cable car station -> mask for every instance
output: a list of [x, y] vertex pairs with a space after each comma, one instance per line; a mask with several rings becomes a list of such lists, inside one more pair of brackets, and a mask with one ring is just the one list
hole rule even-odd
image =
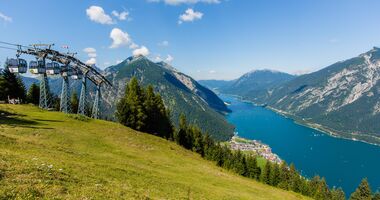
[[[48, 76], [62, 76], [62, 88], [60, 96], [60, 111], [66, 113], [70, 113], [70, 102], [69, 85], [70, 79], [75, 80], [81, 80], [81, 90], [78, 109], [78, 114], [85, 115], [91, 113], [86, 113], [87, 95], [87, 80], [89, 80], [96, 85], [95, 97], [92, 108], [91, 115], [95, 119], [100, 118], [100, 114], [101, 86], [112, 87], [112, 84], [101, 74], [94, 68], [86, 64], [73, 56], [76, 54], [70, 53], [64, 53], [51, 49], [54, 44], [38, 44], [27, 46], [18, 45], [0, 41], [0, 43], [12, 46], [16, 46], [16, 48], [8, 47], [0, 47], [11, 50], [16, 50], [16, 58], [6, 59], [5, 66], [11, 73], [20, 74], [27, 73], [28, 67], [30, 73], [39, 76], [40, 80], [40, 90], [39, 107], [43, 109], [48, 109], [51, 107], [48, 93]], [[19, 57], [24, 54], [34, 56], [37, 60], [30, 61], [28, 66], [27, 61]]]

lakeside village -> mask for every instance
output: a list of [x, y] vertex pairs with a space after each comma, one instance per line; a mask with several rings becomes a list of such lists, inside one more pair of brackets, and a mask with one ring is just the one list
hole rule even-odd
[[231, 149], [234, 150], [238, 150], [248, 152], [252, 152], [257, 155], [266, 159], [274, 163], [280, 164], [283, 162], [282, 161], [278, 155], [274, 154], [269, 146], [269, 145], [264, 144], [259, 141], [255, 140], [250, 140], [238, 137], [236, 133], [231, 139], [229, 143]]

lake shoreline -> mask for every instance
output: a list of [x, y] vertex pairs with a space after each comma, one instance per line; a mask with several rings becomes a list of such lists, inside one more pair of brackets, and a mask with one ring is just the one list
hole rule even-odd
[[[337, 131], [331, 130], [331, 129], [320, 124], [315, 123], [306, 121], [299, 119], [297, 119], [298, 117], [284, 111], [268, 106], [266, 106], [266, 108], [272, 111], [285, 117], [293, 120], [296, 124], [313, 129], [321, 132], [329, 136], [336, 138], [348, 140], [358, 142], [360, 142], [380, 147], [380, 144], [367, 141], [366, 140], [353, 137], [348, 137], [351, 136], [366, 136], [373, 137], [376, 139], [380, 139], [378, 138], [373, 136], [365, 135], [354, 135], [350, 133], [344, 133], [348, 135], [348, 136], [345, 136], [341, 134]], [[257, 106], [254, 102], [250, 102], [252, 103]]]
[[[277, 109], [270, 106], [266, 106], [258, 104], [250, 100], [248, 100], [241, 96], [237, 95], [225, 94], [221, 93], [219, 94], [231, 96], [237, 98], [243, 102], [249, 103], [255, 105], [253, 106], [257, 106], [265, 108], [274, 112], [286, 118], [288, 118], [292, 120], [297, 124], [306, 127], [319, 131], [329, 136], [336, 138], [348, 140], [358, 142], [360, 142], [380, 147], [380, 137], [369, 135], [359, 134], [361, 135], [355, 135], [351, 133], [339, 133], [339, 131], [331, 130], [331, 129], [320, 124], [315, 123], [306, 121], [301, 119], [300, 118], [289, 113], [288, 112]], [[370, 137], [375, 139], [379, 141], [378, 143], [371, 142], [364, 139], [358, 138], [355, 137]], [[343, 135], [341, 134], [346, 134], [347, 136]]]

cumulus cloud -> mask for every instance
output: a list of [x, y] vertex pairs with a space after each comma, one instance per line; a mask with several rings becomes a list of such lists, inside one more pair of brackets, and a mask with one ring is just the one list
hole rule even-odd
[[119, 13], [119, 12], [114, 10], [113, 12], [112, 10], [112, 15], [119, 19], [119, 20], [124, 21], [122, 20], [127, 20], [129, 16], [129, 12], [125, 11]]
[[92, 58], [96, 58], [97, 56], [96, 49], [91, 47], [88, 47], [82, 50], [88, 55], [88, 57]]
[[12, 22], [13, 21], [12, 18], [6, 15], [1, 12], [0, 13], [0, 19], [4, 21], [5, 22]]
[[167, 55], [166, 60], [165, 58], [165, 62], [170, 63], [175, 59], [170, 55]]
[[132, 42], [129, 46], [130, 49], [137, 49], [139, 46], [135, 43]]
[[90, 6], [87, 10], [86, 8], [86, 13], [90, 20], [91, 20], [97, 23], [104, 24], [114, 24], [114, 22], [110, 16], [106, 14], [103, 8], [99, 6]]
[[86, 47], [88, 48], [83, 49], [83, 53], [84, 52], [88, 55], [89, 59], [85, 62], [87, 65], [95, 65], [96, 63], [96, 58], [97, 56], [96, 49], [91, 47]]
[[85, 62], [85, 64], [90, 65], [95, 65], [96, 63], [96, 58], [91, 58]]
[[192, 22], [196, 20], [200, 20], [203, 16], [203, 13], [196, 11], [194, 11], [194, 10], [190, 8], [186, 10], [185, 13], [179, 16], [179, 19], [178, 23], [181, 24], [184, 22]]
[[112, 43], [110, 47], [111, 48], [117, 48], [122, 46], [126, 46], [130, 44], [131, 40], [130, 36], [129, 35], [127, 32], [123, 32], [121, 29], [117, 28], [113, 28], [110, 34], [110, 38], [112, 39]]
[[153, 60], [155, 62], [161, 62], [162, 61], [162, 57], [161, 59], [160, 55], [158, 55], [154, 57]]
[[142, 46], [139, 48], [134, 50], [133, 52], [133, 56], [148, 56], [150, 53], [148, 48], [144, 46]]
[[172, 5], [190, 4], [202, 3], [215, 4], [222, 2], [219, 0], [148, 0], [148, 2], [153, 2], [157, 3], [160, 2], [164, 2], [165, 4]]

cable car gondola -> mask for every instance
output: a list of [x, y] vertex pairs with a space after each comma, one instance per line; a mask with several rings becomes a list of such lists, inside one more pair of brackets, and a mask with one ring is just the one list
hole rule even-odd
[[83, 75], [82, 71], [78, 69], [72, 69], [72, 76], [71, 74], [72, 79], [76, 80], [81, 79], [82, 79]]
[[60, 73], [60, 68], [59, 64], [55, 62], [50, 62], [52, 63], [47, 63], [46, 66], [46, 74], [49, 75], [56, 75]]
[[32, 74], [42, 74], [46, 73], [45, 62], [43, 60], [39, 60], [37, 61], [30, 61], [29, 65], [29, 69]]
[[6, 66], [11, 73], [26, 73], [27, 71], [27, 64], [26, 60], [17, 58], [18, 59], [7, 59], [6, 62]]
[[61, 66], [61, 70], [59, 71], [61, 71], [61, 75], [64, 77], [68, 77], [73, 75], [73, 68], [68, 65], [63, 65], [65, 66]]

